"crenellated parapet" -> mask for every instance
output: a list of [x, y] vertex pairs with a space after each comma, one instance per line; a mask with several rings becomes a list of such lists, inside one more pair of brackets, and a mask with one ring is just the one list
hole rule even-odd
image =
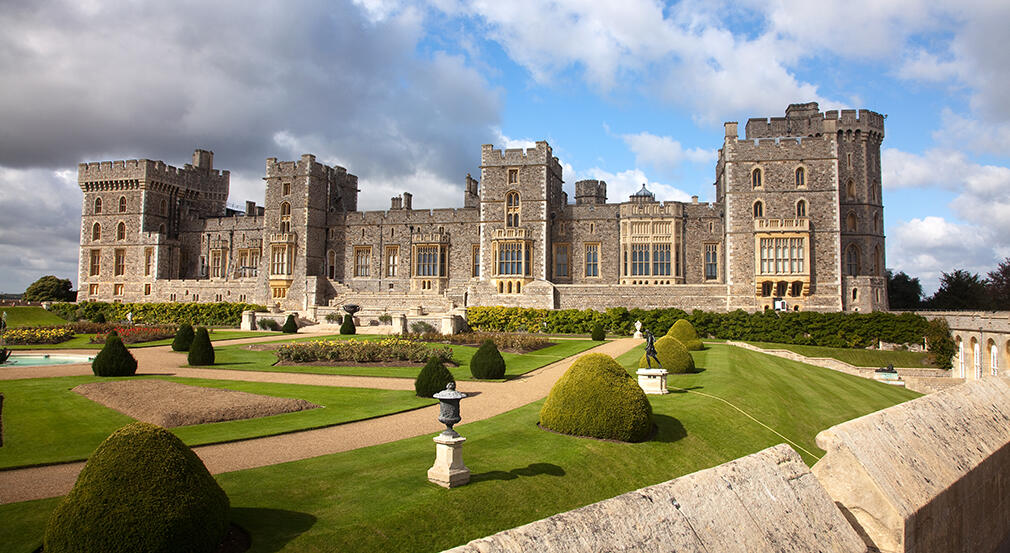
[[481, 168], [532, 165], [547, 165], [554, 174], [561, 175], [562, 169], [559, 159], [553, 155], [551, 147], [546, 141], [537, 141], [535, 147], [526, 149], [519, 148], [515, 149], [495, 149], [492, 144], [482, 144], [481, 159]]

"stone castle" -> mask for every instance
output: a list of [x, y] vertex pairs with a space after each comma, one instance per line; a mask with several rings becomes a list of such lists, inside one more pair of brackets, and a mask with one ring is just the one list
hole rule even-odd
[[393, 198], [388, 211], [357, 210], [358, 178], [341, 167], [326, 167], [309, 154], [294, 162], [267, 158], [263, 207], [247, 201], [245, 211], [228, 209], [229, 172], [213, 169], [213, 152], [198, 149], [182, 169], [147, 159], [79, 164], [78, 181], [83, 192], [79, 301], [244, 301], [311, 313], [352, 302], [374, 311], [448, 312], [466, 306], [497, 305], [545, 308], [673, 307], [719, 311], [769, 309], [836, 311], [886, 310], [880, 156], [884, 117], [868, 110], [819, 111], [817, 103], [789, 105], [784, 117], [749, 120], [740, 139], [736, 122], [725, 123], [725, 136], [715, 169], [715, 202], [659, 202], [645, 187], [620, 203], [608, 203], [605, 181], [576, 181], [574, 204], [563, 190], [562, 166], [545, 141], [525, 150], [481, 147], [480, 181], [467, 174], [462, 208], [413, 210], [411, 193]]

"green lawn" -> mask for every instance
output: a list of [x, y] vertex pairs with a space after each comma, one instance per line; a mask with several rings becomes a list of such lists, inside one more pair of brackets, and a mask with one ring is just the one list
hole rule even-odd
[[[60, 462], [85, 459], [101, 441], [117, 428], [133, 422], [132, 418], [87, 399], [70, 390], [75, 386], [89, 382], [116, 380], [89, 376], [0, 381], [0, 392], [5, 396], [3, 407], [3, 445], [0, 449], [0, 468]], [[252, 419], [204, 424], [171, 429], [188, 444], [195, 445], [222, 442], [334, 425], [421, 407], [435, 403], [433, 399], [417, 398], [411, 391], [403, 391], [212, 380], [165, 377], [152, 377], [191, 385], [208, 386], [274, 396], [305, 399], [324, 408]]]
[[[270, 351], [251, 351], [240, 346], [228, 346], [215, 349], [216, 363], [211, 368], [222, 369], [346, 375], [408, 378], [415, 379], [421, 367], [337, 367], [308, 365], [304, 366], [291, 366], [273, 365], [276, 361], [276, 355]], [[506, 378], [518, 376], [601, 344], [590, 340], [560, 340], [554, 345], [527, 354], [501, 353], [506, 363]], [[476, 347], [452, 345], [454, 357], [460, 366], [447, 366], [456, 380], [473, 380], [469, 367], [470, 360], [477, 349]], [[442, 344], [431, 344], [434, 348]]]
[[860, 367], [884, 367], [891, 363], [896, 367], [934, 367], [929, 358], [929, 354], [924, 352], [894, 351], [884, 351], [864, 349], [834, 348], [830, 347], [773, 343], [759, 342], [748, 342], [754, 345], [766, 349], [782, 349], [794, 352], [809, 357], [818, 357], [833, 358]]
[[[58, 344], [24, 345], [11, 345], [8, 349], [17, 350], [68, 349], [101, 349], [104, 345], [89, 343], [94, 334], [78, 334], [69, 340]], [[285, 336], [279, 332], [245, 331], [219, 330], [207, 329], [212, 342], [219, 342], [238, 339], [273, 336], [281, 337]], [[140, 348], [169, 345], [173, 342], [174, 337], [161, 340], [133, 344], [129, 344], [128, 348]]]
[[[541, 401], [490, 419], [456, 427], [465, 438], [464, 460], [472, 472], [472, 484], [448, 491], [427, 482], [425, 473], [435, 457], [431, 435], [297, 462], [218, 475], [218, 479], [231, 498], [233, 519], [252, 533], [252, 552], [397, 551], [439, 551], [483, 536], [737, 458], [781, 442], [781, 438], [717, 400], [694, 393], [675, 393], [651, 398], [659, 433], [649, 443], [627, 444], [564, 436], [539, 430], [536, 425]], [[814, 454], [823, 454], [814, 446], [815, 433], [832, 425], [907, 400], [919, 394], [864, 379], [724, 345], [716, 345], [694, 354], [701, 373], [671, 377], [671, 385], [709, 394], [731, 401]], [[56, 499], [0, 506], [0, 533], [11, 552], [27, 553], [39, 544], [44, 522]], [[623, 364], [633, 370], [641, 349], [620, 357]], [[462, 401], [462, 418], [467, 421], [466, 400]], [[803, 455], [808, 464], [815, 460], [809, 455]]]
[[11, 306], [7, 307], [0, 307], [0, 312], [6, 312], [8, 317], [7, 322], [8, 326], [12, 328], [18, 327], [35, 326], [45, 326], [62, 325], [68, 323], [64, 319], [40, 307], [22, 306]]

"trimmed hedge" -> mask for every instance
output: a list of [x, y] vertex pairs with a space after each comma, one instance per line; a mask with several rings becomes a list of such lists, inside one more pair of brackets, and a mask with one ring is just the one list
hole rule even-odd
[[553, 386], [540, 412], [540, 424], [543, 428], [570, 435], [633, 442], [640, 442], [648, 438], [653, 429], [652, 407], [648, 399], [633, 377], [613, 359], [603, 354], [588, 354], [579, 358]]
[[470, 362], [470, 369], [473, 377], [479, 379], [499, 379], [504, 378], [506, 368], [506, 364], [497, 347], [493, 341], [489, 339], [484, 342], [473, 355]]
[[137, 362], [118, 336], [111, 330], [102, 349], [95, 357], [92, 362], [92, 368], [94, 375], [102, 377], [118, 377], [135, 375], [137, 368]]
[[415, 392], [418, 397], [432, 397], [434, 394], [446, 389], [446, 385], [450, 382], [454, 382], [453, 376], [438, 357], [432, 356], [421, 370], [415, 380]]
[[294, 315], [290, 314], [287, 317], [285, 322], [281, 328], [282, 333], [297, 333], [298, 329], [298, 326], [295, 320]]
[[180, 303], [173, 302], [159, 303], [126, 303], [82, 302], [80, 303], [55, 303], [50, 306], [50, 311], [69, 321], [85, 319], [97, 322], [125, 320], [127, 313], [133, 312], [133, 322], [139, 324], [179, 324], [185, 322], [196, 324], [222, 326], [239, 326], [242, 312], [247, 310], [266, 311], [264, 306], [254, 304], [225, 302], [213, 303], [198, 303], [194, 302]]
[[598, 323], [592, 327], [591, 338], [594, 341], [601, 341], [605, 340], [606, 334], [604, 329], [601, 324]]
[[177, 552], [214, 553], [218, 548], [228, 531], [230, 503], [227, 496], [192, 450], [171, 432], [149, 423], [137, 422], [116, 430], [91, 455], [70, 492], [51, 514], [43, 536], [45, 553], [103, 553], [113, 551]]
[[340, 327], [339, 332], [342, 335], [352, 335], [356, 334], [356, 328], [351, 314], [346, 314], [343, 322]]
[[179, 327], [172, 345], [172, 349], [175, 351], [188, 351], [190, 348], [195, 336], [193, 328], [189, 323], [182, 323]]
[[[674, 338], [669, 336], [664, 336], [656, 340], [655, 345], [658, 359], [662, 368], [673, 374], [677, 374], [690, 373], [695, 371], [695, 366], [693, 358], [681, 342]], [[643, 354], [639, 361], [639, 368], [648, 368], [646, 356]], [[659, 368], [654, 366], [651, 368]]]
[[678, 340], [688, 351], [699, 351], [704, 349], [702, 342], [699, 338], [693, 326], [687, 319], [680, 319], [670, 327], [666, 335]]
[[430, 347], [424, 343], [392, 336], [378, 341], [350, 340], [315, 340], [282, 344], [276, 354], [281, 363], [287, 362], [300, 363], [321, 361], [336, 362], [344, 362], [349, 361], [365, 363], [370, 362], [397, 361], [426, 362], [432, 355], [445, 362], [454, 363], [452, 347], [438, 346]]
[[211, 343], [207, 329], [203, 327], [199, 327], [195, 332], [194, 338], [190, 347], [187, 359], [189, 365], [196, 366], [213, 365], [215, 361], [215, 354], [213, 346]]

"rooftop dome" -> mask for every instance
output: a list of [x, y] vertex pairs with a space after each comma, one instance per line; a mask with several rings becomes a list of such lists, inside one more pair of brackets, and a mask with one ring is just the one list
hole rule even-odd
[[655, 200], [654, 194], [646, 188], [646, 184], [643, 182], [641, 189], [631, 195], [630, 199], [633, 201], [640, 202], [646, 201], [646, 202]]

